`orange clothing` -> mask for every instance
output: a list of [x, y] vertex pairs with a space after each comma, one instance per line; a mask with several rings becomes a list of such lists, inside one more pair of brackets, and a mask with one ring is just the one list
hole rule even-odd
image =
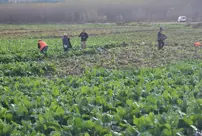
[[195, 41], [194, 46], [201, 46], [201, 43], [200, 42], [196, 42]]
[[38, 43], [40, 47], [39, 46], [40, 50], [41, 51], [44, 47], [48, 46], [45, 42], [41, 40], [41, 41], [38, 42]]

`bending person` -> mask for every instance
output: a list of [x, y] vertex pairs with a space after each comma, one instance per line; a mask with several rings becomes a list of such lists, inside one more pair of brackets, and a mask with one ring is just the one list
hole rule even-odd
[[39, 41], [38, 39], [38, 48], [39, 48], [41, 53], [44, 54], [44, 57], [47, 57], [47, 54], [48, 46], [45, 41], [44, 41], [40, 39]]

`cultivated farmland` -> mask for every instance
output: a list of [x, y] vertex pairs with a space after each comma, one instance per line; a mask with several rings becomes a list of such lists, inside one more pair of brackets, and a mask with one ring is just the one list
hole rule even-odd
[[[0, 131], [0, 135], [5, 136], [9, 135], [16, 136], [26, 135], [31, 136], [42, 136], [46, 135], [57, 136], [168, 136], [189, 136], [193, 135], [197, 129], [202, 131], [202, 48], [193, 46], [194, 42], [202, 40], [201, 36], [202, 30], [199, 25], [197, 28], [190, 25], [181, 24], [137, 23], [129, 23], [125, 24], [107, 24], [47, 25], [0, 25]], [[166, 41], [166, 45], [163, 50], [158, 50], [156, 45], [157, 33], [160, 26], [164, 27], [164, 33], [169, 37]], [[67, 52], [63, 52], [61, 36], [64, 32], [72, 36], [71, 41], [73, 48]], [[48, 54], [48, 58], [43, 58], [37, 47], [37, 41], [42, 38], [49, 45]], [[80, 40], [78, 36], [84, 27], [90, 36], [87, 42], [87, 47], [84, 51], [80, 47]]]

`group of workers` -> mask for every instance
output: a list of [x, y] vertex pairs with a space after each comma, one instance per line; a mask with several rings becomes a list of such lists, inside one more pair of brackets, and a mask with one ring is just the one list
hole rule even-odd
[[[158, 47], [158, 49], [162, 49], [164, 46], [165, 45], [164, 40], [167, 39], [167, 36], [162, 33], [163, 29], [161, 26], [160, 29], [157, 35]], [[63, 47], [65, 52], [68, 51], [69, 48], [73, 48], [72, 47], [70, 40], [70, 37], [65, 33], [63, 37], [62, 38]], [[47, 46], [46, 42], [40, 39], [38, 42], [38, 48], [39, 48], [41, 53], [44, 54], [45, 58], [47, 56], [48, 44]], [[86, 48], [86, 42], [88, 38], [88, 34], [84, 31], [86, 30], [84, 28], [83, 30], [80, 34], [79, 37], [81, 37], [81, 48], [84, 49]]]
[[[69, 36], [65, 33], [62, 38], [63, 48], [65, 52], [69, 50], [68, 49], [72, 48], [72, 46], [70, 40], [70, 36]], [[44, 57], [47, 57], [48, 44], [44, 41], [40, 39], [38, 41], [38, 48], [39, 48], [41, 53], [44, 54]], [[88, 38], [88, 36], [87, 31], [86, 33], [84, 28], [83, 30], [80, 34], [79, 36], [81, 39], [81, 48], [84, 49], [86, 48], [86, 42]]]

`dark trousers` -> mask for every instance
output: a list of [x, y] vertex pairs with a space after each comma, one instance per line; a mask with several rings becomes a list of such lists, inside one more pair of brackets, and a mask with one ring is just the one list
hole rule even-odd
[[49, 46], [45, 46], [41, 51], [42, 55], [43, 54], [47, 53], [48, 47]]
[[64, 52], [68, 51], [69, 45], [63, 45], [64, 51]]
[[41, 51], [42, 54], [44, 54], [44, 57], [47, 57], [47, 54], [48, 46], [45, 46]]
[[68, 52], [68, 48], [64, 48], [65, 53], [67, 50]]
[[162, 40], [158, 40], [158, 49], [162, 49], [164, 45], [164, 41]]

